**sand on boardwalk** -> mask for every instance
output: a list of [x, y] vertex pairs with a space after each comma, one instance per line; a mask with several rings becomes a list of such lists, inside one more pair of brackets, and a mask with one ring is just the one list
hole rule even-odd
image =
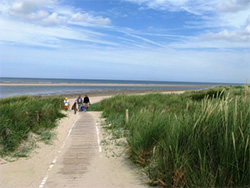
[[[56, 134], [55, 138], [51, 141], [54, 142], [50, 145], [46, 145], [41, 142], [37, 143], [37, 147], [32, 151], [28, 158], [20, 158], [12, 162], [10, 162], [0, 158], [0, 188], [12, 188], [16, 187], [21, 188], [28, 188], [39, 187], [47, 172], [50, 165], [55, 157], [62, 148], [62, 144], [67, 137], [69, 131], [79, 117], [79, 112], [75, 115], [72, 110], [64, 113], [68, 114], [67, 117], [59, 120], [58, 125], [54, 131]], [[138, 187], [134, 184], [137, 180], [135, 174], [135, 169], [126, 158], [126, 154], [121, 157], [113, 157], [103, 150], [103, 157], [100, 159], [95, 161], [90, 165], [91, 169], [90, 172], [85, 175], [86, 179], [86, 185], [91, 187], [95, 186], [94, 181], [95, 183], [96, 178], [102, 178], [101, 180], [103, 187], [110, 187], [109, 181], [120, 181], [117, 183], [123, 187], [131, 187], [131, 182], [133, 182], [133, 187]], [[99, 96], [91, 97], [90, 95], [91, 103], [94, 103], [111, 96]], [[92, 114], [96, 119], [97, 124], [101, 121], [100, 114], [102, 113], [88, 112]], [[100, 136], [102, 140], [107, 136], [104, 132], [99, 125], [100, 129]], [[70, 99], [70, 104], [73, 104], [75, 98]], [[117, 147], [114, 145], [110, 145], [107, 147]], [[105, 172], [104, 174], [100, 174], [100, 172]], [[97, 170], [101, 168], [101, 171]], [[113, 184], [116, 185], [117, 188], [117, 184]]]

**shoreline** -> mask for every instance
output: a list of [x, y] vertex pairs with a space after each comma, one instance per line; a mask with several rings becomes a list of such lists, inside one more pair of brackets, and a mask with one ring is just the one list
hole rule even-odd
[[87, 94], [91, 96], [105, 96], [123, 94], [146, 93], [172, 92], [175, 91], [192, 91], [208, 89], [213, 87], [218, 86], [219, 83], [210, 83], [188, 82], [162, 82], [146, 81], [142, 82], [136, 81], [111, 81], [95, 80], [95, 82], [83, 80], [77, 80], [73, 81], [65, 79], [59, 80], [61, 82], [54, 82], [53, 79], [40, 79], [34, 80], [30, 79], [21, 81], [17, 79], [17, 81], [9, 79], [8, 81], [0, 82], [0, 99], [24, 96], [41, 97], [51, 97], [55, 96], [70, 97], [74, 97]]
[[92, 96], [113, 95], [122, 94], [145, 93], [158, 92], [181, 91], [196, 90], [200, 90], [210, 88], [216, 86], [211, 84], [201, 83], [146, 83], [148, 82], [142, 83], [96, 83], [73, 83], [63, 82], [59, 83], [43, 82], [36, 82], [32, 81], [28, 83], [22, 82], [10, 82], [6, 83], [4, 82], [0, 82], [0, 99], [22, 96], [26, 95], [31, 96], [47, 97], [48, 96], [71, 96], [75, 97], [81, 95], [88, 94]]
[[179, 89], [174, 88], [172, 89], [169, 88], [165, 89], [148, 89], [144, 88], [146, 89], [122, 89], [116, 90], [118, 89], [100, 90], [93, 91], [71, 92], [60, 93], [40, 94], [24, 94], [20, 95], [8, 96], [0, 97], [0, 100], [8, 98], [19, 97], [23, 96], [42, 97], [51, 97], [55, 96], [72, 98], [76, 98], [80, 95], [83, 96], [86, 94], [88, 94], [90, 98], [91, 97], [108, 96], [110, 96], [126, 94], [130, 95], [135, 94], [157, 93], [166, 93], [170, 94], [176, 92], [180, 92], [189, 91], [206, 89], [207, 88], [193, 89], [194, 88], [186, 89], [181, 88]]
[[68, 86], [66, 87], [75, 86], [80, 86], [87, 87], [91, 86], [96, 87], [134, 87], [203, 87], [210, 87], [213, 85], [208, 85], [204, 84], [200, 85], [190, 84], [152, 84], [116, 84], [106, 83], [108, 84], [100, 83], [0, 83], [0, 86], [4, 87], [19, 86], [19, 87], [26, 86], [24, 87], [33, 86]]
[[169, 93], [184, 92], [188, 90], [179, 89], [181, 90], [176, 89], [170, 90], [171, 89], [158, 90], [146, 89], [142, 90], [138, 89], [134, 90], [128, 90], [125, 89], [121, 90], [117, 90], [99, 91], [82, 92], [80, 93], [65, 94], [53, 95], [53, 94], [50, 96], [66, 96], [69, 98], [76, 98], [80, 95], [83, 96], [86, 94], [88, 94], [89, 97], [104, 97], [108, 96], [123, 95], [123, 94], [128, 95], [126, 94], [131, 95], [136, 94], [134, 95], [140, 94], [157, 93]]

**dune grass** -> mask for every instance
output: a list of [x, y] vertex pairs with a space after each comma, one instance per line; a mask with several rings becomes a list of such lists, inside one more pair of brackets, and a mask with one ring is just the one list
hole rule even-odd
[[[52, 136], [48, 132], [56, 126], [56, 120], [65, 116], [60, 112], [59, 105], [61, 99], [57, 97], [40, 97], [22, 96], [20, 97], [16, 97], [1, 99], [0, 102], [0, 152], [1, 156], [5, 156], [15, 151], [28, 137], [30, 133], [33, 133], [41, 136], [41, 140], [47, 140]], [[39, 121], [37, 118], [37, 114], [39, 114]]]
[[[112, 127], [118, 129], [123, 129], [121, 137], [126, 136], [131, 157], [136, 163], [141, 165], [146, 171], [151, 180], [151, 185], [160, 185], [168, 187], [250, 187], [250, 94], [248, 86], [219, 86], [214, 88], [206, 90], [187, 92], [180, 95], [175, 94], [171, 95], [155, 94], [151, 94], [139, 96], [133, 96], [119, 95], [91, 106], [91, 110], [103, 110], [103, 114]], [[125, 123], [125, 109], [129, 109], [129, 122]]]

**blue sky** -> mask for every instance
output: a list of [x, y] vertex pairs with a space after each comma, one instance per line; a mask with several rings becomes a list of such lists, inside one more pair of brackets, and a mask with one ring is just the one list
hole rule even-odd
[[146, 80], [167, 81], [220, 82], [232, 83], [245, 83], [250, 76], [250, 0], [121, 0], [9, 0], [0, 0], [0, 77], [7, 77], [69, 78], [92, 79]]

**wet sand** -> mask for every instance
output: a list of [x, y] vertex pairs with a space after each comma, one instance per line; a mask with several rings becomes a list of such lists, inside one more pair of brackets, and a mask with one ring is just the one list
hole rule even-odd
[[175, 84], [114, 84], [106, 83], [108, 84], [100, 83], [62, 83], [0, 83], [0, 86], [38, 86], [69, 86], [67, 87], [74, 86], [80, 86], [84, 87], [91, 86], [101, 87], [99, 86], [106, 87], [176, 87], [174, 88], [178, 87], [182, 88], [183, 87], [191, 87], [189, 88], [197, 87], [206, 88], [204, 87], [209, 87], [209, 85], [201, 85], [181, 84], [183, 85]]

